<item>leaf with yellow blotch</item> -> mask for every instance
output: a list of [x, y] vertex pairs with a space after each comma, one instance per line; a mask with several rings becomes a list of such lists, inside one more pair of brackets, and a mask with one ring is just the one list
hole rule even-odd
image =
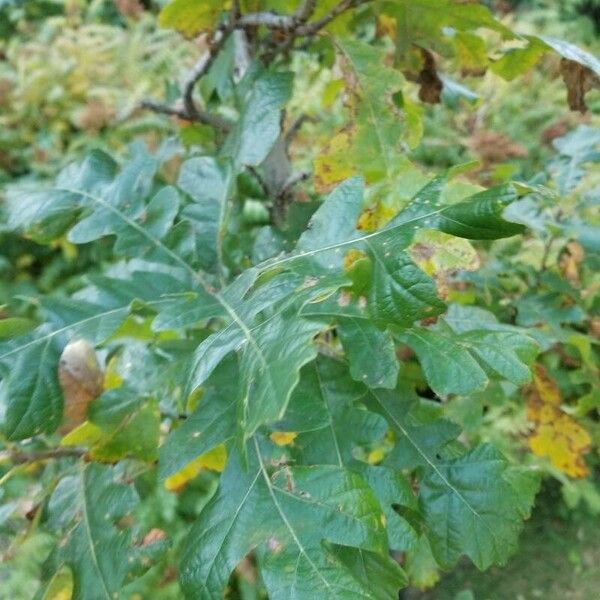
[[541, 457], [547, 457], [555, 468], [574, 478], [583, 477], [589, 473], [583, 457], [591, 448], [591, 437], [587, 430], [572, 417], [560, 409], [561, 397], [559, 388], [555, 381], [550, 377], [544, 367], [538, 364], [534, 369], [533, 384], [529, 387], [528, 394], [527, 418], [535, 424], [534, 432], [529, 439], [529, 446], [534, 454]]
[[65, 435], [62, 439], [60, 443], [61, 446], [84, 446], [89, 447], [101, 440], [102, 432], [101, 428], [95, 425], [89, 421], [85, 421], [77, 427]]
[[71, 600], [73, 596], [73, 576], [71, 570], [65, 567], [61, 568], [63, 569], [58, 570], [49, 583], [41, 596], [41, 600]]
[[93, 347], [85, 339], [78, 339], [67, 344], [62, 353], [59, 361], [58, 376], [64, 399], [64, 423], [61, 429], [62, 433], [70, 431], [85, 421], [87, 410], [91, 402], [101, 394], [103, 389], [103, 374], [99, 364]]
[[284, 446], [292, 444], [298, 435], [298, 432], [272, 432], [269, 437], [277, 446]]
[[176, 491], [182, 489], [188, 482], [196, 477], [202, 469], [207, 469], [219, 472], [224, 470], [227, 459], [227, 452], [225, 446], [221, 444], [192, 461], [179, 471], [165, 480], [164, 484], [166, 488], [171, 491]]
[[394, 208], [379, 202], [377, 205], [368, 208], [363, 211], [360, 216], [357, 223], [357, 229], [363, 231], [371, 232], [382, 228], [399, 212]]
[[321, 154], [319, 154], [315, 160], [315, 184], [316, 188], [319, 193], [326, 193], [339, 182], [356, 174], [356, 170], [354, 166], [348, 162], [348, 153], [355, 130], [353, 126], [348, 126], [336, 134], [329, 142]]
[[124, 379], [118, 371], [118, 367], [119, 361], [118, 356], [113, 356], [109, 361], [107, 365], [106, 370], [104, 377], [104, 390], [110, 390], [119, 388], [124, 384]]
[[386, 54], [381, 50], [358, 41], [339, 39], [335, 41], [346, 86], [346, 101], [351, 117], [350, 122], [330, 140], [315, 162], [315, 171], [318, 192], [327, 192], [336, 184], [354, 174], [361, 173], [369, 184], [385, 180], [393, 183], [398, 173], [410, 167], [403, 153], [403, 145], [416, 145], [421, 132], [419, 115], [402, 93], [404, 78], [400, 71], [388, 66]]
[[163, 8], [159, 15], [159, 23], [161, 27], [174, 29], [181, 33], [187, 37], [192, 37], [197, 34], [211, 29], [217, 21], [219, 15], [225, 7], [227, 3], [222, 0], [174, 0]]
[[122, 419], [115, 425], [99, 426], [92, 422], [86, 421], [70, 432], [61, 441], [61, 446], [82, 446], [90, 448], [90, 457], [99, 462], [114, 463], [127, 457], [133, 457], [146, 461], [152, 461], [156, 459], [159, 436], [160, 415], [156, 402], [146, 402]]
[[457, 270], [474, 271], [480, 267], [480, 260], [476, 251], [468, 240], [460, 238], [436, 230], [422, 229], [415, 233], [413, 242], [409, 248], [409, 253], [412, 259], [424, 272], [433, 277], [436, 282], [439, 294], [444, 298], [448, 296], [448, 277]]

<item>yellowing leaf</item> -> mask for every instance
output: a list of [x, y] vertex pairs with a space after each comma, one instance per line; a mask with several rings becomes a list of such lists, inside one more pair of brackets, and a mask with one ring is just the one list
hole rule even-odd
[[383, 181], [390, 185], [396, 184], [398, 175], [412, 168], [406, 156], [405, 149], [406, 141], [414, 145], [419, 135], [419, 110], [405, 102], [402, 90], [405, 81], [403, 75], [396, 69], [388, 66], [391, 57], [382, 50], [361, 42], [344, 39], [336, 39], [340, 67], [344, 73], [345, 99], [351, 118], [348, 125], [334, 136], [315, 161], [316, 188], [320, 192], [327, 192], [336, 184], [356, 173], [361, 173], [369, 184]]
[[377, 464], [381, 462], [385, 456], [385, 452], [383, 448], [379, 447], [374, 449], [375, 450], [370, 451], [367, 457], [367, 462], [372, 465]]
[[344, 267], [344, 270], [347, 271], [351, 270], [357, 262], [363, 259], [367, 259], [367, 255], [363, 252], [359, 250], [355, 249], [351, 249], [345, 254], [343, 263]]
[[107, 390], [115, 389], [121, 387], [124, 381], [122, 377], [118, 371], [118, 356], [113, 356], [108, 363], [105, 374], [104, 379], [104, 388]]
[[378, 203], [375, 207], [365, 209], [360, 216], [357, 223], [357, 229], [369, 232], [377, 230], [381, 228], [389, 221], [393, 218], [397, 211], [393, 208], [382, 203]]
[[321, 102], [322, 107], [326, 109], [330, 107], [344, 88], [344, 81], [341, 79], [336, 79], [329, 82], [324, 88], [322, 97]]
[[227, 453], [224, 445], [221, 444], [192, 461], [179, 471], [165, 480], [164, 484], [166, 488], [171, 491], [175, 491], [184, 487], [188, 482], [196, 477], [202, 469], [208, 469], [219, 472], [223, 472], [227, 459]]
[[156, 403], [147, 403], [138, 410], [124, 418], [122, 422], [115, 427], [109, 427], [104, 429], [89, 421], [83, 423], [63, 437], [60, 444], [64, 446], [82, 446], [90, 448], [89, 456], [99, 462], [114, 463], [126, 457], [135, 457], [141, 460], [152, 461], [156, 459], [160, 422], [160, 414]]
[[61, 446], [90, 446], [98, 442], [102, 436], [102, 429], [89, 421], [86, 421], [63, 437], [60, 443]]
[[65, 567], [63, 567], [55, 574], [42, 597], [42, 600], [71, 600], [73, 593], [73, 576], [71, 570]]
[[348, 162], [347, 157], [354, 131], [352, 127], [348, 127], [336, 134], [315, 161], [315, 182], [316, 188], [319, 193], [326, 193], [332, 189], [337, 183], [354, 175], [356, 171], [352, 164]]
[[448, 281], [451, 274], [458, 270], [465, 270], [472, 271], [478, 269], [480, 265], [478, 254], [468, 240], [460, 238], [435, 230], [422, 229], [417, 232], [409, 251], [412, 259], [423, 271], [435, 279], [440, 296], [447, 298], [449, 291]]
[[535, 365], [533, 383], [528, 392], [527, 416], [535, 425], [535, 429], [529, 440], [529, 446], [534, 454], [541, 457], [547, 457], [553, 466], [571, 477], [584, 477], [589, 473], [583, 457], [591, 449], [591, 437], [587, 430], [574, 419], [560, 408], [561, 400], [559, 388], [541, 365]]
[[270, 434], [270, 438], [276, 445], [281, 446], [285, 446], [290, 444], [294, 441], [298, 434], [297, 432], [274, 432]]
[[482, 75], [485, 71], [489, 61], [488, 60], [485, 42], [482, 38], [472, 33], [464, 32], [458, 32], [453, 39], [457, 58], [464, 75]]
[[529, 397], [527, 417], [534, 422], [539, 421], [541, 409], [546, 405], [550, 405], [559, 408], [561, 403], [561, 397], [559, 388], [556, 382], [550, 378], [545, 368], [538, 364], [534, 366], [533, 375], [533, 392]]
[[468, 240], [460, 238], [438, 231], [423, 229], [416, 233], [409, 251], [413, 260], [423, 271], [432, 276], [457, 270], [476, 270], [481, 265], [476, 251]]
[[161, 27], [174, 29], [188, 37], [192, 37], [198, 33], [212, 29], [216, 22], [220, 13], [225, 7], [225, 2], [222, 0], [174, 0], [163, 8], [159, 15], [159, 23]]
[[534, 454], [541, 457], [547, 457], [553, 465], [561, 471], [574, 478], [586, 476], [589, 472], [582, 456], [589, 451], [591, 446], [591, 439], [589, 433], [570, 416], [563, 412], [557, 411], [552, 421], [540, 424], [533, 435], [529, 439], [529, 445]]
[[378, 16], [377, 21], [376, 32], [378, 37], [384, 37], [386, 36], [392, 39], [396, 39], [397, 30], [397, 26], [396, 19], [391, 16], [383, 14]]

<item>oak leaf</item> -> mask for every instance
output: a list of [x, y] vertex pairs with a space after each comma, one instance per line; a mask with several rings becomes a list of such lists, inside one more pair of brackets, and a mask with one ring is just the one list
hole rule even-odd
[[561, 409], [561, 394], [558, 386], [543, 367], [538, 364], [534, 368], [533, 384], [529, 387], [528, 394], [527, 418], [534, 423], [535, 429], [529, 439], [529, 447], [535, 455], [548, 458], [553, 466], [568, 475], [574, 478], [584, 477], [589, 473], [583, 457], [591, 448], [591, 438], [587, 430], [572, 417]]

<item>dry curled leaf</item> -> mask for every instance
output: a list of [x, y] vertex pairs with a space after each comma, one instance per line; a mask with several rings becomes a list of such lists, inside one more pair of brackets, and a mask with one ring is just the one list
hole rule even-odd
[[544, 367], [538, 364], [534, 369], [533, 382], [527, 389], [527, 417], [534, 425], [534, 430], [529, 439], [529, 446], [534, 454], [541, 457], [547, 457], [555, 468], [574, 478], [585, 477], [588, 473], [588, 469], [583, 456], [591, 450], [591, 438], [587, 430], [572, 417], [563, 411], [561, 407], [561, 395], [558, 385], [548, 374]]
[[579, 268], [585, 257], [585, 252], [581, 244], [575, 241], [571, 241], [566, 246], [561, 254], [559, 261], [559, 267], [562, 274], [573, 287], [580, 287], [581, 283]]
[[115, 112], [113, 108], [98, 100], [90, 100], [76, 116], [75, 120], [78, 127], [83, 130], [91, 134], [97, 133], [112, 122], [115, 116]]
[[93, 347], [85, 339], [78, 339], [67, 344], [60, 357], [58, 371], [58, 377], [62, 389], [64, 401], [64, 410], [63, 425], [60, 430], [63, 434], [71, 431], [85, 421], [88, 407], [103, 391], [103, 373], [98, 361]]
[[569, 109], [583, 113], [587, 112], [587, 107], [585, 101], [585, 95], [591, 88], [600, 88], [600, 81], [596, 75], [587, 67], [575, 61], [564, 58], [561, 58], [560, 71], [564, 82], [567, 88], [567, 98]]
[[420, 84], [419, 95], [419, 99], [423, 102], [431, 104], [436, 104], [441, 102], [441, 95], [443, 88], [443, 83], [437, 73], [435, 61], [433, 54], [429, 50], [421, 49], [423, 64], [418, 76], [418, 83]]
[[475, 132], [471, 137], [469, 142], [469, 146], [474, 153], [479, 157], [484, 167], [497, 163], [502, 162], [510, 158], [519, 158], [526, 157], [528, 153], [526, 148], [510, 139], [505, 134], [489, 131], [480, 131]]

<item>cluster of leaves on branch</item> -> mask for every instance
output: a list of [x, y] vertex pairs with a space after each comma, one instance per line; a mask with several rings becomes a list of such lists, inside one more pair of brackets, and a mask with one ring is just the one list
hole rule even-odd
[[[159, 22], [188, 36], [205, 35], [205, 52], [184, 78], [179, 99], [146, 98], [143, 107], [181, 121], [185, 144], [132, 145], [126, 160], [97, 149], [61, 170], [52, 185], [24, 184], [7, 188], [6, 227], [34, 242], [96, 252], [100, 261], [56, 293], [11, 301], [0, 323], [0, 406], [8, 503], [3, 518], [47, 530], [53, 543], [43, 569], [40, 598], [129, 598], [167, 588], [177, 597], [218, 598], [232, 588], [243, 597], [245, 586], [259, 582], [270, 598], [396, 598], [400, 587], [431, 583], [437, 568], [451, 569], [464, 554], [481, 569], [504, 563], [515, 550], [523, 519], [528, 517], [539, 482], [538, 470], [508, 458], [464, 415], [481, 414], [494, 397], [529, 404], [531, 450], [575, 478], [586, 473], [590, 436], [563, 407], [546, 369], [561, 352], [581, 354], [580, 373], [571, 383], [587, 393], [584, 414], [596, 409], [594, 351], [588, 334], [566, 336], [564, 322], [592, 328], [593, 302], [575, 245], [556, 263], [581, 293], [582, 312], [563, 304], [568, 291], [548, 269], [553, 239], [596, 239], [597, 230], [572, 216], [552, 214], [552, 200], [575, 191], [596, 151], [597, 131], [565, 139], [545, 181], [507, 182], [485, 190], [460, 177], [474, 165], [458, 165], [443, 173], [429, 175], [406, 157], [421, 142], [423, 103], [470, 97], [470, 91], [443, 70], [517, 77], [551, 51], [559, 56], [571, 106], [581, 110], [600, 70], [594, 57], [563, 41], [512, 32], [479, 3], [444, 0], [241, 2], [174, 0], [164, 7]], [[530, 286], [515, 319], [508, 309], [514, 287], [493, 288], [488, 302], [479, 302], [479, 290], [502, 281], [498, 261], [484, 260], [496, 244], [525, 245], [526, 226], [548, 237], [540, 270], [515, 271], [516, 286]], [[299, 78], [329, 115], [299, 114]], [[20, 521], [22, 479], [29, 469], [38, 469], [32, 505]], [[530, 320], [538, 302], [555, 316], [548, 331]], [[303, 128], [320, 144], [315, 157], [296, 143]], [[554, 457], [547, 436], [566, 436], [567, 456]], [[533, 379], [529, 368], [542, 351]], [[314, 178], [305, 168], [313, 157]]]

